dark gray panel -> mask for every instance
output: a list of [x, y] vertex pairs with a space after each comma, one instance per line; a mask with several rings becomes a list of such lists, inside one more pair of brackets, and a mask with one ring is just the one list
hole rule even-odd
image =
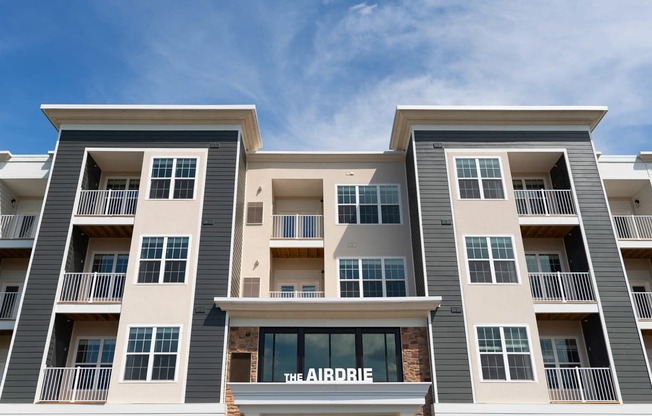
[[652, 384], [648, 373], [634, 313], [628, 293], [627, 282], [623, 270], [596, 162], [588, 133], [579, 131], [508, 131], [419, 131], [414, 134], [419, 149], [433, 147], [433, 142], [446, 148], [503, 148], [507, 145], [511, 148], [567, 148], [568, 166], [574, 185], [583, 221], [582, 227], [588, 242], [588, 251], [591, 256], [597, 289], [600, 295], [615, 368], [617, 374], [624, 403], [648, 403], [652, 394]]
[[[186, 389], [186, 403], [207, 403], [220, 402], [226, 314], [214, 306], [214, 296], [227, 296], [233, 218], [237, 152], [239, 142], [222, 143], [221, 149], [210, 149], [208, 160], [203, 211], [203, 220], [195, 296], [195, 311], [193, 319]], [[242, 162], [237, 176], [244, 182], [244, 166]], [[239, 264], [239, 254], [234, 252], [232, 264]], [[239, 191], [244, 194], [244, 183]], [[238, 200], [244, 197], [238, 194]]]
[[231, 289], [230, 297], [239, 297], [240, 293], [241, 271], [241, 264], [243, 245], [243, 234], [245, 195], [246, 173], [246, 162], [244, 145], [241, 142], [240, 149], [240, 154], [238, 162], [237, 193], [236, 191], [236, 214], [233, 241], [233, 255], [232, 266]]
[[[421, 214], [425, 260], [428, 283], [428, 294], [435, 296], [442, 296], [443, 300], [439, 309], [431, 314], [432, 320], [432, 333], [438, 394], [440, 403], [469, 403], [473, 401], [471, 380], [468, 359], [464, 318], [462, 313], [453, 313], [452, 307], [461, 308], [461, 292], [453, 227], [449, 225], [442, 225], [442, 220], [452, 220], [452, 214], [444, 151], [442, 148], [434, 149], [431, 143], [416, 142], [419, 188], [408, 185], [411, 216], [418, 215], [415, 192], [419, 193], [421, 200]], [[409, 160], [405, 160], [408, 167], [408, 176], [410, 171]], [[415, 256], [415, 265], [422, 262]], [[408, 178], [408, 183], [413, 182], [412, 178]], [[418, 236], [413, 230], [413, 238]], [[413, 246], [420, 244], [413, 242]]]
[[[23, 300], [23, 307], [15, 332], [12, 354], [8, 359], [6, 379], [0, 402], [9, 403], [30, 403], [34, 400], [42, 357], [46, 350], [47, 333], [53, 308], [60, 269], [63, 262], [68, 230], [72, 215], [74, 200], [81, 171], [82, 158], [86, 147], [155, 148], [209, 148], [209, 172], [213, 181], [226, 181], [230, 183], [231, 193], [219, 193], [217, 197], [212, 194], [219, 184], [212, 185], [211, 191], [207, 189], [205, 198], [211, 202], [220, 197], [229, 209], [213, 216], [215, 222], [208, 229], [202, 225], [202, 238], [206, 234], [207, 244], [203, 244], [200, 252], [197, 280], [197, 292], [212, 297], [226, 292], [235, 168], [235, 150], [237, 143], [237, 131], [64, 131], [61, 135], [56, 157], [51, 172], [50, 186], [43, 210], [41, 227], [36, 244]], [[211, 348], [219, 358], [218, 372], [221, 372], [221, 360], [224, 331], [224, 314], [214, 309], [208, 316], [208, 320], [196, 323], [200, 328], [193, 327], [193, 337], [191, 342], [203, 346], [204, 350]], [[202, 328], [205, 324], [208, 328], [209, 337], [202, 337]], [[214, 269], [207, 267], [207, 262], [219, 266]], [[207, 293], [207, 287], [214, 288], [213, 292]], [[219, 238], [211, 236], [212, 232], [218, 234]], [[195, 350], [191, 349], [191, 363]], [[203, 298], [201, 304], [207, 304]]]
[[406, 159], [406, 168], [409, 209], [409, 213], [412, 241], [412, 246], [414, 269], [414, 275], [417, 296], [425, 296], [425, 285], [423, 267], [423, 256], [421, 244], [420, 215], [418, 204], [418, 195], [414, 148], [414, 146], [411, 140], [407, 150]]

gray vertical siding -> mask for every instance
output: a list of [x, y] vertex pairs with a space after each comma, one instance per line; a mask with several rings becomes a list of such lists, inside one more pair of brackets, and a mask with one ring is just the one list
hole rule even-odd
[[[453, 313], [453, 307], [461, 310], [462, 300], [453, 227], [449, 225], [442, 225], [442, 220], [453, 220], [444, 152], [442, 148], [434, 149], [432, 143], [416, 142], [419, 189], [407, 188], [410, 193], [418, 192], [421, 200], [421, 214], [428, 292], [431, 296], [443, 296], [442, 304], [432, 315], [432, 337], [435, 360], [435, 371], [439, 403], [471, 403], [473, 399], [463, 313]], [[410, 195], [410, 208], [411, 214], [418, 208], [411, 203], [416, 199], [416, 195]]]
[[[42, 358], [46, 351], [47, 336], [61, 266], [66, 260], [64, 254], [85, 147], [108, 148], [209, 148], [204, 217], [213, 220], [210, 225], [202, 225], [201, 247], [198, 264], [196, 296], [195, 302], [199, 306], [211, 307], [213, 296], [223, 295], [226, 291], [230, 242], [237, 135], [235, 131], [65, 131], [61, 135], [55, 162], [51, 171], [50, 186], [43, 210], [41, 226], [24, 295], [23, 308], [16, 328], [12, 353], [8, 359], [6, 379], [0, 402], [9, 403], [30, 403], [34, 400]], [[188, 374], [188, 386], [197, 384], [197, 374], [202, 375], [204, 364], [197, 364], [205, 357], [211, 356], [205, 367], [218, 364], [218, 373], [221, 374], [225, 314], [213, 308], [209, 314], [194, 317]], [[219, 400], [220, 378], [211, 384], [211, 394], [198, 390], [197, 396], [203, 395], [203, 401]], [[217, 382], [217, 395], [213, 394]]]
[[[586, 238], [602, 308], [614, 364], [614, 369], [617, 374], [622, 397], [624, 403], [648, 403], [652, 394], [652, 385], [648, 372], [634, 312], [629, 298], [626, 278], [624, 274], [604, 195], [597, 165], [588, 133], [576, 131], [539, 132], [523, 131], [422, 131], [415, 134], [418, 152], [433, 153], [432, 146], [433, 142], [441, 143], [444, 148], [543, 148], [566, 148], [568, 157], [568, 164], [578, 201], [583, 223], [582, 228]], [[432, 160], [419, 157], [420, 180], [426, 180], [429, 176], [421, 174], [421, 158], [428, 163]], [[435, 215], [427, 212], [421, 200], [424, 218]], [[438, 279], [427, 270], [429, 280]], [[432, 295], [439, 294], [431, 290]], [[426, 249], [426, 257], [430, 254]]]

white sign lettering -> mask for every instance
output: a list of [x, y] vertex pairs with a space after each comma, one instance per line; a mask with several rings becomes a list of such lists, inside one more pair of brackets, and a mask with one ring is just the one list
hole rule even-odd
[[289, 383], [310, 382], [362, 382], [366, 383], [373, 382], [373, 370], [369, 368], [309, 368], [305, 378], [302, 373], [284, 373], [285, 378], [285, 382]]

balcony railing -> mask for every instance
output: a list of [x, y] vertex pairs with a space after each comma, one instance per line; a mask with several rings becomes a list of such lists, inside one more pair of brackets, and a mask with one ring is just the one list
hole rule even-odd
[[530, 285], [533, 300], [538, 301], [567, 302], [592, 302], [596, 300], [591, 279], [590, 273], [565, 272], [553, 272], [551, 273], [529, 273]]
[[35, 237], [37, 221], [37, 215], [0, 215], [0, 239], [32, 239]]
[[632, 293], [637, 315], [639, 319], [652, 319], [652, 292], [635, 292]]
[[614, 215], [613, 218], [617, 233], [619, 239], [638, 240], [648, 240], [652, 239], [652, 216], [646, 215]]
[[60, 302], [75, 303], [114, 303], [121, 302], [123, 294], [126, 274], [122, 273], [100, 273], [97, 272], [93, 273], [65, 273], [60, 298]]
[[322, 215], [302, 215], [296, 214], [294, 215], [273, 215], [273, 223], [272, 238], [279, 239], [323, 239]]
[[518, 214], [524, 216], [549, 216], [576, 215], [573, 199], [572, 190], [514, 190]]
[[82, 190], [80, 193], [77, 215], [90, 216], [133, 216], [136, 210], [138, 197], [138, 190]]
[[81, 402], [105, 402], [107, 397], [111, 374], [111, 368], [81, 367], [70, 368], [52, 367], [44, 369], [43, 382], [39, 398], [39, 402], [66, 402], [70, 403]]
[[16, 318], [20, 296], [20, 292], [0, 292], [0, 320], [15, 320]]
[[324, 291], [304, 291], [306, 292], [298, 291], [270, 291], [270, 298], [324, 298]]
[[546, 375], [550, 400], [556, 402], [617, 402], [618, 400], [610, 368], [546, 368]]

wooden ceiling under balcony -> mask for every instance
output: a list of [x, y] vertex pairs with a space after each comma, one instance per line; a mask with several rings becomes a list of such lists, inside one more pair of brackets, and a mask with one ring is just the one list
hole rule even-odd
[[74, 313], [76, 314], [69, 313], [64, 314], [70, 319], [74, 321], [118, 321], [120, 317], [120, 314], [108, 313]]
[[29, 258], [31, 253], [31, 248], [0, 248], [0, 259], [5, 258]]
[[273, 258], [324, 258], [324, 248], [298, 248], [294, 247], [290, 248], [280, 247], [271, 247], [271, 254]]
[[566, 236], [570, 232], [571, 232], [575, 225], [559, 225], [555, 226], [547, 225], [521, 225], [521, 234], [523, 238], [561, 238]]
[[131, 238], [133, 231], [133, 225], [79, 225], [79, 227], [84, 234], [91, 238]]
[[639, 258], [637, 259], [644, 258], [652, 258], [652, 248], [622, 248], [621, 251], [623, 258], [630, 258], [634, 259]]
[[537, 321], [579, 321], [584, 319], [590, 316], [590, 313], [537, 313], [536, 316]]

